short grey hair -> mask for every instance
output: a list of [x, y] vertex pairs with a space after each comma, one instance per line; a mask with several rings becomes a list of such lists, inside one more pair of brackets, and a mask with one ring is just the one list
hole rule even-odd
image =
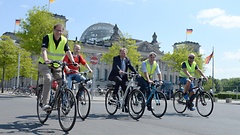
[[156, 58], [157, 54], [154, 52], [150, 52], [149, 55], [150, 56], [154, 55]]

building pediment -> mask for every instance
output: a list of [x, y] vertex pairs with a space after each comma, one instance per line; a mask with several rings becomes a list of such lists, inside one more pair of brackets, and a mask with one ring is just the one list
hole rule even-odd
[[150, 43], [146, 41], [142, 41], [144, 42], [140, 42], [135, 45], [138, 45], [138, 49], [137, 50], [141, 52], [156, 52], [157, 54], [161, 53], [159, 49], [159, 47], [154, 46]]

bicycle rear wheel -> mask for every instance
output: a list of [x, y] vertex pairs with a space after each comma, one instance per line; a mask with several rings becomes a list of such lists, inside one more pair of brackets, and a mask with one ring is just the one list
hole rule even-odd
[[143, 113], [144, 115], [145, 107], [145, 99], [143, 94], [140, 90], [134, 89], [130, 94], [128, 98], [128, 102], [129, 114], [133, 119], [137, 120], [142, 117]]
[[87, 89], [83, 88], [83, 90], [79, 90], [76, 97], [77, 101], [77, 105], [78, 113], [81, 119], [84, 120], [88, 117], [90, 111], [91, 103], [90, 99], [90, 95]]
[[186, 101], [183, 96], [183, 92], [182, 91], [178, 91], [174, 94], [173, 99], [173, 106], [176, 112], [179, 113], [183, 113], [186, 109], [187, 108]]
[[167, 109], [167, 99], [165, 95], [166, 94], [161, 93], [163, 92], [158, 91], [156, 92], [154, 93], [156, 94], [153, 94], [150, 101], [151, 101], [151, 104], [150, 105], [152, 109], [151, 110], [152, 114], [156, 117], [158, 118], [162, 117], [165, 113]]
[[199, 114], [204, 117], [208, 117], [212, 112], [214, 107], [214, 105], [212, 97], [209, 93], [205, 92], [200, 92], [196, 98], [196, 107]]
[[71, 90], [65, 88], [64, 91], [65, 92], [61, 92], [58, 100], [58, 117], [59, 123], [64, 132], [70, 131], [73, 127], [75, 123], [76, 119], [77, 110], [76, 104], [75, 97]]
[[43, 87], [38, 87], [37, 90], [38, 91], [37, 94], [37, 115], [40, 122], [40, 123], [44, 124], [47, 120], [50, 113], [51, 112], [46, 113], [48, 112], [42, 110], [43, 104]]
[[109, 89], [106, 94], [105, 97], [105, 106], [106, 110], [110, 115], [114, 115], [116, 112], [119, 106], [118, 103], [119, 99], [117, 95], [116, 98], [118, 99], [114, 100], [112, 97], [114, 96], [112, 96], [113, 94], [113, 90], [111, 89]]

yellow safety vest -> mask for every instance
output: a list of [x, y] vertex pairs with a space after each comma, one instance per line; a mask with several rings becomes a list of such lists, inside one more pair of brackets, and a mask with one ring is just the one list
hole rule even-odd
[[[146, 68], [150, 79], [151, 78], [152, 78], [155, 71], [157, 67], [157, 63], [158, 62], [154, 61], [151, 69], [151, 66], [148, 60], [143, 61], [146, 62]], [[140, 73], [142, 77], [146, 80], [147, 80], [147, 79], [142, 71]]]
[[[56, 49], [56, 45], [53, 39], [54, 37], [53, 38], [53, 33], [49, 34], [48, 35], [49, 41], [47, 51], [48, 59], [52, 60], [56, 60], [61, 61], [63, 58], [65, 54], [64, 47], [67, 42], [67, 39], [63, 36], [61, 36], [61, 41], [59, 43], [57, 48]], [[39, 60], [42, 63], [44, 63], [44, 61], [42, 57], [40, 57]]]
[[[197, 65], [195, 61], [194, 60], [191, 66], [190, 65], [187, 60], [186, 62], [185, 60], [187, 70], [190, 74], [192, 76], [196, 75], [195, 74], [195, 69], [196, 65]], [[183, 68], [182, 70], [181, 68], [179, 76], [182, 77], [187, 77], [188, 79], [188, 76], [183, 72]], [[182, 63], [181, 64], [182, 66]]]

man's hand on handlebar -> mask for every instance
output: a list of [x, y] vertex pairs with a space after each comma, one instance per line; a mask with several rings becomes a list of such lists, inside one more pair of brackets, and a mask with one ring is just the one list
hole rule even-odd
[[122, 75], [126, 74], [125, 73], [124, 71], [120, 70], [119, 69], [119, 74]]
[[51, 60], [47, 60], [43, 63], [48, 64], [49, 64], [53, 61]]

